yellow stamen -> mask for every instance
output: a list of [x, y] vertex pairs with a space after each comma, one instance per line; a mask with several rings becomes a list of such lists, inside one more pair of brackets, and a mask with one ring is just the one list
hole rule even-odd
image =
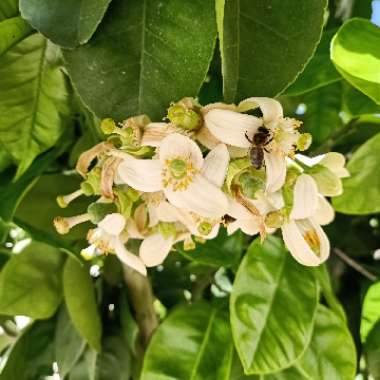
[[90, 220], [90, 218], [89, 214], [82, 214], [77, 216], [69, 217], [61, 217], [59, 216], [55, 218], [53, 222], [56, 229], [59, 234], [67, 234], [70, 230], [70, 229], [79, 224], [86, 222]]
[[199, 171], [194, 167], [192, 163], [181, 157], [174, 157], [176, 158], [166, 160], [162, 173], [164, 187], [171, 187], [173, 191], [181, 191], [186, 190], [188, 186], [192, 183], [195, 176]]

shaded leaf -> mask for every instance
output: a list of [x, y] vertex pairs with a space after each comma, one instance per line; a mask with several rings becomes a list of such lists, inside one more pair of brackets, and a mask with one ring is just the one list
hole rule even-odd
[[132, 115], [146, 113], [152, 118], [163, 118], [170, 103], [185, 96], [193, 96], [197, 94], [206, 76], [213, 52], [216, 32], [214, 16], [214, 2], [210, 0], [199, 0], [188, 2], [177, 0], [164, 1], [158, 0], [119, 0], [111, 3], [109, 10], [90, 42], [86, 45], [65, 53], [69, 74], [84, 103], [99, 117], [112, 117], [120, 120]]
[[318, 286], [311, 270], [298, 264], [285, 249], [279, 239], [274, 237], [269, 237], [263, 245], [256, 239], [249, 248], [238, 270], [233, 287], [230, 301], [231, 323], [234, 341], [246, 374], [258, 373], [262, 374], [278, 371], [291, 365], [301, 356], [309, 343], [311, 337], [318, 300]]
[[380, 105], [376, 104], [373, 100], [354, 88], [355, 87], [348, 86], [343, 93], [343, 107], [344, 111], [348, 113], [352, 117], [364, 115], [376, 114], [380, 114]]
[[301, 72], [313, 53], [320, 39], [323, 25], [323, 18], [326, 1], [322, 0], [313, 0], [305, 2], [300, 2], [296, 0], [277, 0], [253, 2], [248, 0], [218, 0], [217, 4], [219, 37], [222, 60], [225, 100], [229, 102], [251, 96], [274, 96], [284, 90], [297, 76]]
[[57, 249], [41, 243], [32, 243], [19, 254], [13, 255], [4, 267], [0, 275], [0, 313], [8, 315], [25, 315], [35, 319], [42, 319], [51, 317], [53, 315], [61, 301], [62, 294], [61, 283], [61, 273], [63, 262], [63, 256]]
[[348, 21], [341, 27], [332, 41], [331, 50], [331, 58], [337, 69], [347, 81], [377, 103], [380, 104], [380, 78], [379, 74], [380, 58], [378, 46], [380, 41], [380, 28], [375, 25], [368, 20], [356, 18]]
[[24, 20], [20, 17], [14, 17], [0, 22], [0, 55], [4, 54], [6, 51], [23, 39], [30, 35], [33, 31], [32, 27]]
[[55, 43], [67, 47], [73, 47], [88, 42], [103, 17], [106, 10], [111, 0], [67, 0], [63, 2], [60, 0], [20, 0], [20, 9], [22, 17], [48, 38]]
[[9, 18], [17, 16], [19, 12], [18, 4], [18, 0], [2, 0], [0, 3], [0, 21]]
[[286, 95], [297, 95], [319, 88], [337, 81], [341, 79], [340, 73], [338, 73], [330, 59], [330, 42], [336, 31], [335, 29], [324, 32], [321, 40], [314, 55], [307, 65], [302, 73], [298, 77], [295, 82], [288, 87], [285, 92]]
[[233, 349], [232, 339], [228, 322], [228, 314], [221, 308], [213, 307], [205, 303], [200, 304], [184, 305], [172, 312], [157, 330], [153, 336], [146, 353], [141, 376], [141, 380], [181, 380], [185, 379], [204, 380], [225, 379], [229, 375]]
[[65, 264], [63, 275], [63, 285], [65, 301], [70, 317], [74, 325], [80, 334], [89, 344], [95, 351], [100, 351], [101, 343], [100, 344], [102, 329], [101, 322], [96, 302], [95, 291], [88, 267], [80, 264], [70, 257]]
[[72, 322], [64, 304], [60, 310], [58, 316], [55, 331], [54, 347], [55, 359], [58, 365], [60, 375], [62, 379], [69, 373], [79, 359], [85, 348], [86, 343], [77, 331]]
[[49, 62], [49, 55], [52, 48], [42, 36], [35, 34], [20, 42], [0, 58], [0, 76], [2, 80], [0, 91], [0, 142], [19, 165], [17, 176], [20, 176], [30, 165], [36, 156], [52, 147], [62, 134], [68, 120], [69, 111], [68, 92], [65, 76], [60, 69]]
[[338, 211], [346, 214], [363, 215], [380, 212], [380, 167], [379, 163], [380, 159], [380, 132], [367, 141], [354, 153], [347, 166], [351, 176], [343, 180], [344, 193], [341, 196], [333, 198], [333, 206]]

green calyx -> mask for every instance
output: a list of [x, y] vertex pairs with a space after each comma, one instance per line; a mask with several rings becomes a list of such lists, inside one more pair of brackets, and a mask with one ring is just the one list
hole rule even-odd
[[182, 105], [176, 104], [169, 107], [167, 117], [171, 122], [187, 130], [194, 130], [199, 128], [201, 124], [201, 117], [195, 110], [189, 109]]
[[117, 186], [114, 190], [115, 195], [116, 193], [116, 202], [118, 210], [118, 212], [122, 214], [124, 217], [128, 218], [131, 216], [134, 203], [139, 199], [139, 193], [135, 190], [129, 187], [125, 186]]
[[252, 199], [256, 198], [256, 195], [258, 191], [263, 191], [265, 187], [265, 183], [262, 178], [259, 177], [248, 171], [243, 173], [239, 176], [239, 181], [242, 193], [245, 196]]
[[108, 203], [96, 202], [91, 204], [90, 204], [87, 209], [88, 214], [89, 214], [91, 219], [90, 219], [92, 223], [96, 224], [100, 222], [106, 215], [111, 214], [117, 212], [117, 208], [115, 204], [113, 203]]
[[87, 176], [86, 180], [82, 182], [80, 186], [83, 192], [86, 196], [96, 195], [100, 195], [101, 193], [100, 187], [101, 173], [101, 169], [100, 167], [96, 167], [90, 171], [87, 175]]
[[187, 165], [186, 161], [179, 159], [175, 159], [170, 162], [169, 167], [171, 175], [176, 179], [181, 179], [186, 176], [187, 172]]

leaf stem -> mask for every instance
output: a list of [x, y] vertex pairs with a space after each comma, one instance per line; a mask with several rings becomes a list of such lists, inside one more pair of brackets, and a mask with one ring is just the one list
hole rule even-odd
[[158, 319], [153, 306], [154, 297], [151, 284], [148, 278], [143, 276], [129, 267], [123, 264], [123, 275], [124, 281], [127, 287], [129, 297], [134, 313], [136, 321], [139, 327], [141, 343], [143, 348], [146, 348], [152, 335], [158, 324]]
[[351, 267], [368, 279], [373, 282], [377, 281], [378, 280], [377, 276], [370, 272], [361, 265], [346, 254], [341, 250], [338, 248], [333, 248], [333, 253], [349, 266]]

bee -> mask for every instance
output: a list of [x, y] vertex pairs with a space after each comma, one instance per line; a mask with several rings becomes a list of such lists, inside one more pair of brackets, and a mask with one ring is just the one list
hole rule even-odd
[[268, 152], [265, 147], [273, 140], [273, 133], [267, 128], [262, 125], [254, 135], [252, 139], [250, 139], [246, 131], [245, 135], [246, 139], [252, 144], [249, 151], [249, 157], [252, 164], [255, 169], [261, 169], [264, 163], [264, 151]]

